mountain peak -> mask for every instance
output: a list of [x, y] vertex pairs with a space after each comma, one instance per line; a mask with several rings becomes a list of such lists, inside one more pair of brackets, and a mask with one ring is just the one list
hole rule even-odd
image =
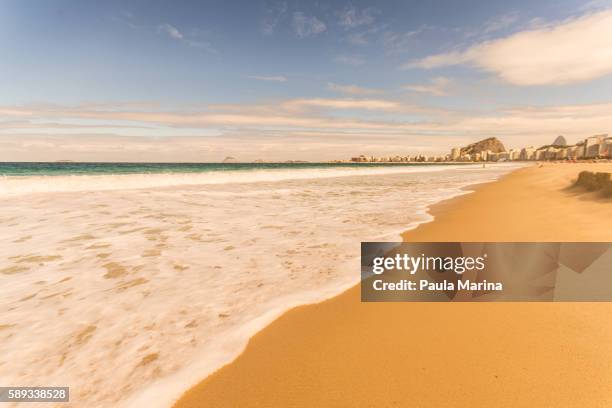
[[557, 137], [556, 138], [552, 144], [552, 146], [567, 146], [567, 142], [563, 135], [561, 135]]
[[483, 152], [488, 150], [494, 153], [505, 152], [506, 150], [503, 144], [500, 140], [495, 137], [491, 137], [474, 143], [468, 145], [468, 146], [461, 148], [461, 154], [470, 154], [470, 155]]

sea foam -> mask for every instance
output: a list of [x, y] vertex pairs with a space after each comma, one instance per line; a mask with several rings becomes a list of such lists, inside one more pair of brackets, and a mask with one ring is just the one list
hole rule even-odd
[[453, 169], [479, 169], [479, 166], [463, 165], [447, 165], [425, 164], [420, 166], [391, 165], [376, 167], [325, 167], [294, 169], [273, 169], [263, 170], [259, 169], [220, 171], [150, 173], [122, 174], [68, 175], [4, 176], [0, 177], [0, 196], [20, 195], [34, 193], [53, 192], [104, 191], [126, 189], [139, 189], [196, 185], [208, 185], [244, 183], [269, 182], [289, 180], [302, 180], [339, 177], [447, 171]]
[[73, 405], [92, 407], [168, 407], [185, 389], [239, 355], [252, 335], [292, 306], [326, 299], [359, 282], [360, 241], [398, 239], [400, 232], [431, 219], [425, 209], [433, 203], [461, 194], [464, 186], [494, 179], [514, 168], [510, 166], [433, 166], [420, 168], [279, 171], [221, 174], [27, 177], [1, 180], [0, 228], [5, 236], [0, 251], [0, 307], [3, 311], [0, 334], [0, 384], [70, 386]]

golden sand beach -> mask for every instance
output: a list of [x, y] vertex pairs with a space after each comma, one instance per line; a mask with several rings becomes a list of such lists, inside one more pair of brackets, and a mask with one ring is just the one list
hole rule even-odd
[[[252, 338], [244, 352], [232, 363], [222, 368], [185, 393], [175, 406], [180, 408], [195, 407], [406, 407], [612, 407], [612, 340], [612, 303], [360, 303], [358, 286], [344, 293], [321, 303], [292, 309]], [[580, 170], [612, 171], [612, 164], [547, 164], [518, 170], [498, 181], [476, 187], [475, 192], [437, 205], [430, 210], [436, 219], [402, 235], [406, 241], [612, 241], [612, 202], [599, 199], [595, 194], [567, 189]]]

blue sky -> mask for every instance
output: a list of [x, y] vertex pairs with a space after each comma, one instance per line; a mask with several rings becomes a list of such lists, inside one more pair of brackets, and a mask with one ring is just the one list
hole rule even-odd
[[319, 159], [342, 158], [355, 154], [434, 153], [486, 136], [497, 136], [511, 146], [546, 143], [557, 134], [566, 134], [570, 139], [609, 131], [612, 88], [611, 1], [353, 1], [131, 1], [3, 0], [0, 4], [0, 131], [1, 159], [154, 160], [188, 161], [215, 160], [234, 154], [245, 160]]

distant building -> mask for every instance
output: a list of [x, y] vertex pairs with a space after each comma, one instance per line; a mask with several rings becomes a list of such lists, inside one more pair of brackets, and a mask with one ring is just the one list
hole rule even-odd
[[451, 160], [455, 161], [459, 159], [461, 151], [460, 148], [459, 148], [456, 147], [451, 150]]
[[536, 150], [535, 148], [531, 146], [531, 147], [522, 148], [519, 157], [519, 159], [524, 161], [535, 160], [535, 156]]
[[508, 152], [499, 152], [497, 155], [497, 161], [506, 161], [510, 160], [510, 153]]
[[585, 147], [584, 142], [579, 142], [581, 143], [577, 143], [575, 147], [575, 155], [576, 159], [583, 158], [585, 154]]
[[568, 149], [566, 148], [560, 148], [556, 153], [556, 154], [555, 158], [558, 160], [564, 160], [568, 158]]
[[605, 144], [605, 140], [607, 137], [607, 133], [602, 135], [597, 135], [589, 137], [585, 139], [585, 157], [590, 158], [595, 158], [600, 156], [601, 144]]
[[370, 161], [368, 159], [365, 155], [361, 155], [357, 157], [352, 157], [351, 160], [353, 162], [366, 162]]
[[575, 159], [579, 158], [579, 151], [581, 150], [581, 146], [574, 145], [567, 148], [567, 158], [570, 159]]
[[544, 159], [547, 160], [555, 160], [557, 157], [557, 153], [559, 150], [558, 148], [551, 146], [550, 146], [544, 150]]
[[510, 149], [510, 150], [508, 153], [509, 160], [519, 160], [520, 158], [520, 150], [516, 149]]
[[612, 158], [612, 137], [608, 137], [603, 144], [602, 157]]

